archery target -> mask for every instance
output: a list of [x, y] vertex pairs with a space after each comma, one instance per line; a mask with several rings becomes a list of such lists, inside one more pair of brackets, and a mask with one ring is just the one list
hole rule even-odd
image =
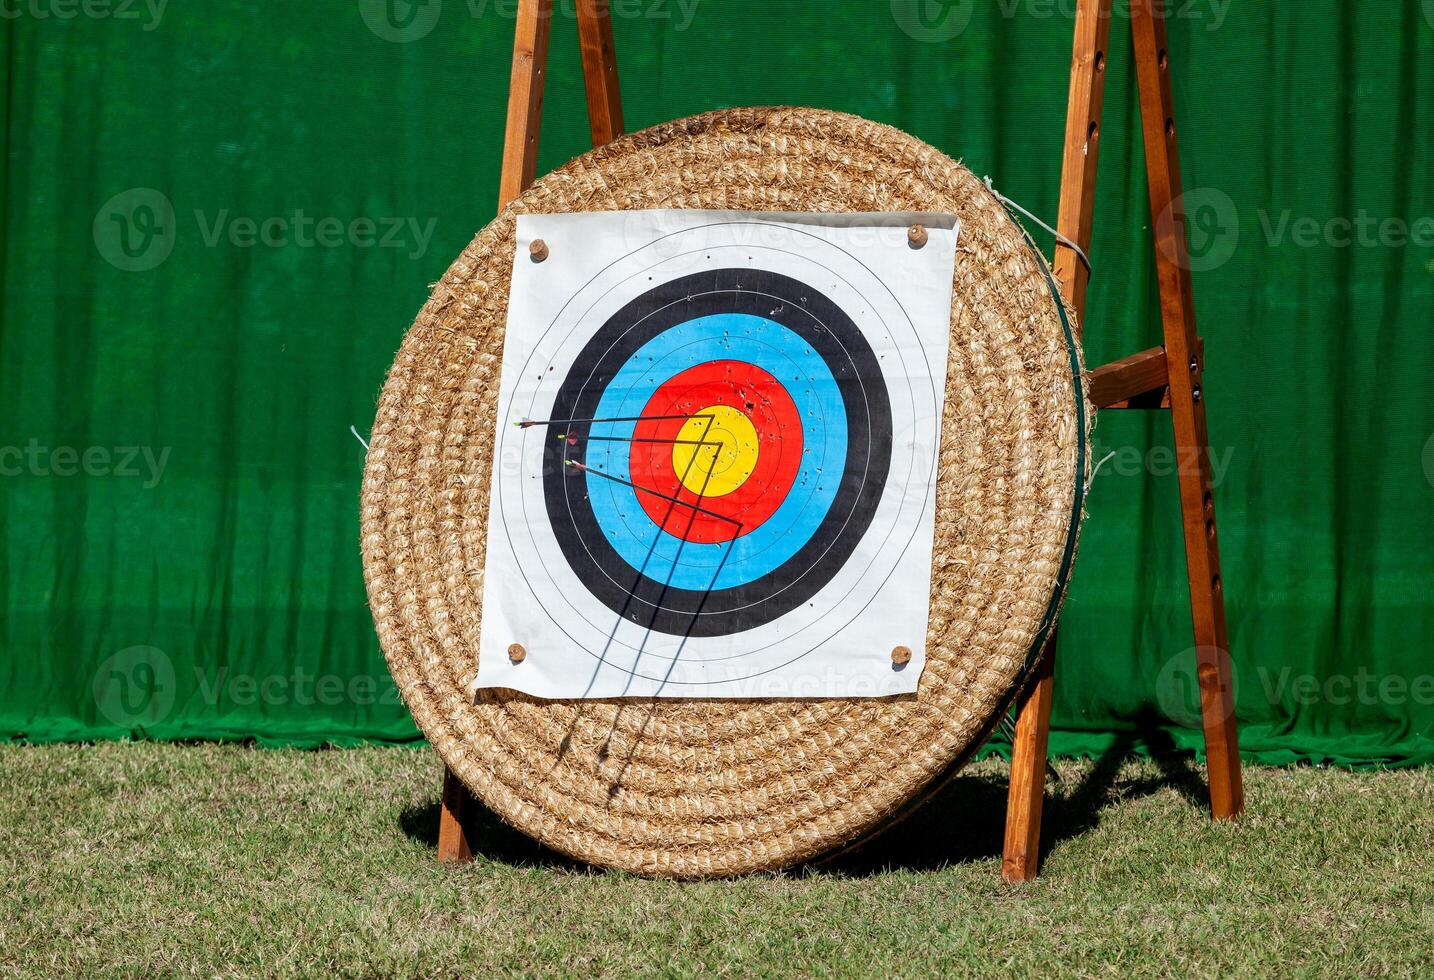
[[[981, 179], [937, 149], [885, 125], [819, 109], [760, 107], [719, 110], [623, 136], [541, 178], [476, 235], [436, 284], [397, 352], [377, 406], [365, 468], [361, 536], [368, 601], [390, 671], [417, 723], [454, 776], [501, 819], [572, 858], [646, 874], [686, 878], [782, 868], [852, 846], [896, 821], [958, 772], [1006, 714], [1053, 629], [1074, 561], [1089, 470], [1090, 414], [1075, 329], [1038, 247]], [[624, 354], [585, 350], [623, 311], [636, 331], [668, 283], [692, 277], [739, 296], [760, 272], [804, 285], [851, 320], [878, 364], [848, 399], [845, 353], [806, 340], [772, 284], [772, 306], [718, 311], [770, 321], [749, 334], [693, 315], [671, 325], [716, 348], [696, 359], [635, 344]], [[664, 633], [686, 609], [636, 580], [645, 556], [624, 557], [634, 537], [651, 545], [650, 580], [695, 573], [697, 557], [720, 545], [752, 559], [720, 584], [760, 599], [814, 589], [788, 611], [731, 604], [718, 616], [739, 632]], [[786, 519], [781, 502], [802, 493], [815, 510], [855, 467], [854, 441], [887, 431], [851, 405], [877, 405], [883, 392], [891, 415], [886, 481], [859, 538], [842, 539], [835, 524], [789, 525], [758, 555], [759, 530]], [[573, 403], [619, 397], [637, 421], [518, 426], [514, 422], [550, 422], [564, 388]], [[949, 212], [959, 221], [959, 255], [943, 255], [956, 224], [937, 224], [925, 249], [905, 245], [903, 212]], [[648, 605], [622, 614], [591, 583], [629, 575]], [[936, 423], [926, 408], [935, 387], [941, 407], [934, 506], [919, 506]], [[829, 567], [800, 547], [815, 534], [851, 553]], [[831, 401], [816, 431], [791, 423], [825, 391]], [[706, 209], [710, 233], [661, 208]], [[647, 488], [624, 497], [618, 482], [578, 470], [580, 464]], [[806, 469], [808, 455], [826, 450], [843, 463]], [[845, 322], [815, 314], [831, 337], [845, 336]], [[899, 643], [914, 654], [904, 670], [887, 658]], [[790, 366], [747, 342], [765, 342], [795, 361]], [[902, 697], [820, 696], [895, 691], [916, 686]], [[548, 246], [544, 262], [528, 258], [535, 237]], [[936, 325], [925, 312], [947, 296]], [[783, 567], [805, 561], [800, 581]], [[564, 508], [551, 517], [548, 490]]]
[[[931, 542], [957, 225], [950, 215], [788, 215], [687, 211], [644, 211], [519, 217], [494, 453], [478, 684], [557, 698], [631, 696], [702, 697], [874, 696], [915, 691], [922, 669], [931, 578]], [[912, 249], [906, 231], [915, 222], [928, 228], [928, 244]], [[534, 263], [528, 245], [541, 238], [550, 257]], [[910, 664], [893, 665], [895, 645], [915, 652]], [[530, 654], [515, 664], [505, 653], [516, 642]]]

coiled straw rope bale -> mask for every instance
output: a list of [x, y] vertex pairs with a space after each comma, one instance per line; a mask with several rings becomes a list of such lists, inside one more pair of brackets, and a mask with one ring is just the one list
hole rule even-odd
[[[1078, 528], [1089, 419], [1072, 331], [1043, 259], [994, 195], [969, 170], [908, 134], [847, 115], [810, 109], [748, 108], [707, 113], [627, 135], [543, 177], [476, 236], [438, 283], [399, 350], [378, 405], [362, 491], [362, 548], [370, 605], [390, 668], [414, 717], [449, 767], [499, 816], [555, 849], [582, 860], [665, 877], [724, 875], [788, 866], [842, 847], [885, 825], [952, 774], [991, 731], [1027, 676], [1035, 645], [1050, 626], [1063, 591]], [[792, 211], [939, 211], [957, 214], [962, 224], [955, 270], [947, 392], [942, 434], [927, 662], [917, 696], [893, 699], [764, 701], [662, 700], [551, 702], [505, 691], [472, 692], [478, 645], [492, 446], [516, 214], [648, 208], [702, 208]]]

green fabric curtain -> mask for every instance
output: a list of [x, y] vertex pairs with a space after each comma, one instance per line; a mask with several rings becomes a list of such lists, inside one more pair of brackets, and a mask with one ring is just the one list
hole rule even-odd
[[[0, 597], [0, 730], [17, 739], [248, 738], [287, 745], [418, 738], [386, 672], [365, 603], [357, 544], [361, 445], [385, 371], [428, 286], [494, 212], [515, 0], [313, 0], [284, 4], [210, 0], [0, 0], [4, 72], [0, 340]], [[1243, 746], [1253, 759], [1409, 763], [1434, 757], [1434, 659], [1429, 638], [1434, 587], [1434, 167], [1434, 3], [1429, 0], [1170, 0], [1169, 22], [1202, 334], [1207, 338], [1209, 411]], [[895, 125], [945, 149], [1037, 214], [1055, 215], [1074, 0], [894, 0], [836, 3], [760, 0], [614, 0], [615, 33], [630, 129], [718, 106], [785, 102], [836, 108]], [[1190, 623], [1167, 417], [1110, 411], [1097, 422], [1098, 472], [1060, 639], [1055, 750], [1194, 747]], [[1125, 4], [1116, 0], [1085, 352], [1093, 365], [1158, 343], [1158, 317]], [[541, 171], [584, 151], [587, 128], [571, 0], [562, 0], [554, 23]]]

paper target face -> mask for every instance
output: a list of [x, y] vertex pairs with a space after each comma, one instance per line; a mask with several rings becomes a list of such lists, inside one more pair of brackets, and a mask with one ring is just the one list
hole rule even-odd
[[[645, 211], [519, 217], [490, 497], [478, 687], [508, 687], [545, 697], [849, 697], [914, 692], [923, 666], [956, 223], [947, 215], [781, 215], [732, 212]], [[911, 248], [906, 231], [916, 222], [929, 230], [924, 248]], [[892, 663], [896, 645], [914, 651], [909, 664]], [[534, 262], [528, 247], [539, 238], [548, 258]], [[507, 654], [515, 642], [528, 654], [517, 664]]]

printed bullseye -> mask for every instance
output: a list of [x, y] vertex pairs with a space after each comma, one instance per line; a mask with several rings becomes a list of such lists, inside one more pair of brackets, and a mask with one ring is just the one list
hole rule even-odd
[[722, 497], [739, 488], [751, 474], [759, 454], [758, 436], [755, 427], [747, 416], [735, 408], [720, 404], [707, 407], [684, 422], [673, 448], [673, 469], [688, 490], [703, 497]]

